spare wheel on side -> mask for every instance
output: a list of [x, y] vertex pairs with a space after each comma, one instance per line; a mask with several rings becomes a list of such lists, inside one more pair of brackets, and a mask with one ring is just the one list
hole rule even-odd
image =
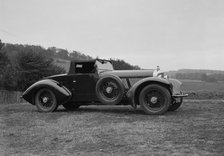
[[106, 75], [102, 77], [98, 80], [98, 81], [96, 85], [96, 93], [98, 98], [101, 103], [108, 105], [115, 105], [119, 103], [122, 100], [124, 93], [125, 88], [123, 83], [122, 82], [122, 81], [118, 76], [114, 75]]

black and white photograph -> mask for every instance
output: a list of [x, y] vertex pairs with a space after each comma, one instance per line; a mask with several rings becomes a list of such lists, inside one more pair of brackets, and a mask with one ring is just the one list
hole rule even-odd
[[224, 156], [224, 150], [224, 0], [218, 0], [0, 0], [0, 156], [130, 156], [192, 156]]

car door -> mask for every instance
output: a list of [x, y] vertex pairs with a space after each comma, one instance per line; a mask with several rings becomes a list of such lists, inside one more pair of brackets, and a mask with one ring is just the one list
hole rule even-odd
[[80, 73], [72, 76], [72, 86], [73, 101], [88, 102], [92, 101], [96, 101], [97, 98], [96, 97], [95, 89], [96, 83], [98, 79], [98, 77], [96, 73]]

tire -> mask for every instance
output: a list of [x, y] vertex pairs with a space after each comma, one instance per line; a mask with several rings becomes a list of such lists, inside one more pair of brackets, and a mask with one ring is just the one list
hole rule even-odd
[[38, 111], [43, 112], [52, 112], [56, 110], [58, 106], [57, 101], [55, 94], [51, 90], [47, 88], [42, 88], [44, 89], [41, 89], [36, 93], [35, 98], [35, 104], [38, 110]]
[[171, 96], [169, 90], [165, 88], [160, 85], [154, 84], [150, 85], [148, 85], [144, 87], [141, 91], [139, 95], [139, 102], [141, 106], [141, 107], [146, 114], [155, 115], [160, 115], [165, 113], [168, 109], [170, 105], [171, 101]]
[[168, 111], [174, 111], [178, 109], [181, 105], [183, 101], [183, 98], [181, 98], [181, 101], [176, 103], [174, 103], [171, 105], [170, 106], [168, 109]]
[[69, 102], [64, 104], [63, 105], [63, 106], [66, 110], [71, 111], [77, 110], [80, 106], [80, 105], [73, 103]]
[[113, 105], [117, 104], [122, 100], [124, 93], [124, 91], [125, 89], [121, 79], [118, 77], [114, 75], [106, 75], [108, 76], [103, 76], [103, 77], [99, 79], [96, 85], [96, 94], [100, 102], [107, 105]]

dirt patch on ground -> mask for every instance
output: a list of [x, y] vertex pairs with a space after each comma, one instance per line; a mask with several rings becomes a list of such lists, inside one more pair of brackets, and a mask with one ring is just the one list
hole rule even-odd
[[53, 113], [39, 113], [34, 106], [27, 104], [23, 104], [1, 105], [0, 116], [0, 155], [220, 155], [224, 155], [224, 101], [207, 100], [199, 101], [187, 100], [179, 110], [174, 112], [169, 112], [164, 115], [156, 116], [145, 115], [139, 108], [136, 112], [130, 106], [85, 106], [74, 112], [67, 112], [62, 108]]

